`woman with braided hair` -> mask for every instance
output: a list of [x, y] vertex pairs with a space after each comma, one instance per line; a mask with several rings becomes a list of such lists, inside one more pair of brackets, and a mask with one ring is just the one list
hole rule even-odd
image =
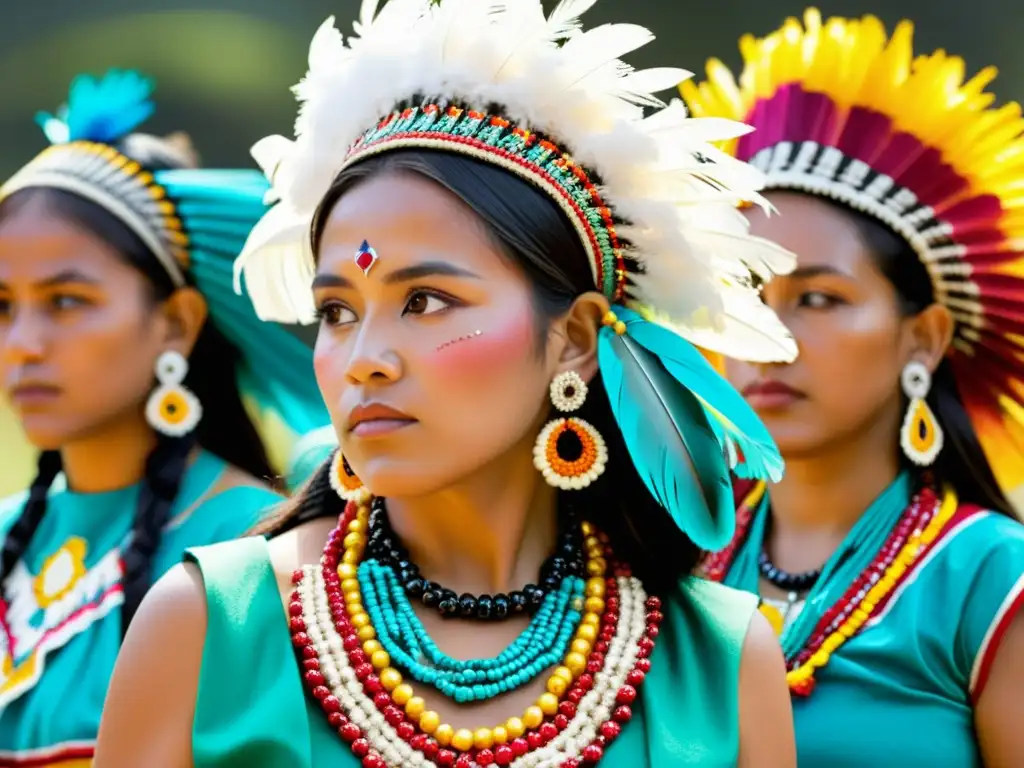
[[694, 121], [660, 102], [652, 94], [681, 74], [678, 70], [631, 71], [617, 58], [652, 39], [642, 27], [613, 23], [582, 32], [577, 18], [592, 2], [562, 2], [547, 16], [538, 0], [392, 0], [367, 3], [348, 46], [329, 20], [313, 38], [295, 141], [272, 136], [253, 147], [279, 201], [255, 228], [238, 262], [256, 306], [265, 320], [320, 321], [313, 366], [340, 448], [260, 536], [195, 549], [147, 595], [117, 664], [98, 745], [97, 767], [402, 768], [409, 766], [793, 767], [791, 723], [778, 648], [754, 598], [692, 577], [701, 548], [716, 548], [731, 536], [734, 517], [728, 467], [748, 477], [778, 477], [782, 468], [775, 447], [752, 412], [677, 329], [731, 354], [791, 359], [793, 342], [759, 298], [749, 270], [767, 279], [793, 262], [790, 253], [749, 235], [738, 202], [757, 199], [761, 174], [716, 152], [706, 140], [743, 131], [739, 123]]
[[0, 381], [30, 441], [41, 450], [37, 475], [28, 492], [0, 502], [0, 620], [0, 764], [89, 765], [107, 686], [120, 643], [150, 585], [180, 558], [185, 547], [226, 540], [246, 532], [280, 496], [272, 487], [291, 439], [285, 426], [304, 431], [327, 421], [311, 377], [311, 350], [284, 329], [263, 328], [248, 300], [233, 291], [231, 264], [262, 212], [266, 183], [256, 171], [200, 171], [188, 141], [181, 134], [164, 139], [132, 132], [152, 111], [149, 81], [133, 72], [112, 71], [102, 78], [78, 77], [60, 117], [40, 117], [52, 145], [0, 187]]

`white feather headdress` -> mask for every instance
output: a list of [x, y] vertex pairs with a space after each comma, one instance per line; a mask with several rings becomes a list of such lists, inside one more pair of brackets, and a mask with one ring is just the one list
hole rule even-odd
[[[578, 19], [596, 0], [563, 0], [546, 18], [540, 0], [393, 0], [378, 10], [379, 0], [365, 0], [347, 46], [330, 17], [315, 34], [310, 47], [308, 74], [294, 89], [300, 104], [294, 140], [272, 135], [253, 146], [252, 154], [272, 182], [271, 199], [278, 202], [255, 228], [236, 264], [236, 280], [242, 275], [261, 318], [285, 322], [310, 322], [314, 316], [310, 286], [315, 267], [308, 243], [313, 213], [336, 175], [350, 163], [389, 149], [412, 146], [460, 152], [502, 165], [552, 195], [574, 225], [590, 255], [596, 284], [611, 300], [655, 311], [655, 316], [698, 345], [744, 360], [789, 361], [797, 354], [794, 341], [772, 312], [761, 302], [755, 283], [793, 269], [793, 255], [751, 234], [737, 206], [743, 202], [767, 203], [757, 194], [764, 181], [759, 171], [718, 151], [710, 143], [746, 134], [746, 125], [723, 119], [690, 118], [679, 101], [666, 105], [653, 95], [691, 76], [674, 67], [635, 71], [619, 59], [654, 39], [648, 30], [631, 24], [608, 24], [583, 32]], [[501, 105], [500, 116], [486, 112], [491, 105]], [[658, 110], [644, 118], [645, 107]]]

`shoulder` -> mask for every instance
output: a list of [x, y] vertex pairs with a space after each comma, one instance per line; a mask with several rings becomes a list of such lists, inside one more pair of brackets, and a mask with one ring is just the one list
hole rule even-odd
[[[206, 597], [201, 575], [195, 567], [182, 563], [168, 571], [147, 594], [130, 626], [119, 654], [109, 688], [98, 740], [96, 763], [111, 768], [128, 768], [143, 762], [177, 767], [191, 765], [191, 732], [207, 625]], [[160, 696], [140, 695], [139, 680], [145, 680], [145, 691], [160, 691]]]
[[767, 619], [756, 611], [750, 622], [743, 644], [739, 678], [740, 756], [737, 766], [777, 766], [781, 768], [796, 766], [795, 738], [790, 696], [786, 678], [785, 661], [777, 638]]
[[668, 600], [669, 610], [682, 614], [690, 622], [706, 625], [737, 648], [741, 646], [752, 616], [756, 611], [758, 600], [755, 595], [695, 576], [683, 578], [680, 583], [678, 592]]

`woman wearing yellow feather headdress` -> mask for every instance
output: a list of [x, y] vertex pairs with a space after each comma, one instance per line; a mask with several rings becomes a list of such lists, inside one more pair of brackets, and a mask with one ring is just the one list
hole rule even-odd
[[731, 141], [724, 149], [767, 172], [767, 196], [782, 216], [750, 216], [752, 230], [797, 253], [797, 269], [764, 287], [763, 297], [793, 332], [800, 351], [795, 364], [727, 364], [728, 374], [771, 430], [787, 463], [786, 477], [767, 494], [763, 483], [738, 483], [738, 529], [731, 544], [703, 563], [708, 577], [757, 593], [781, 635], [795, 711], [800, 765], [1024, 765], [1024, 701], [1018, 693], [1024, 686], [1024, 528], [1014, 519], [1007, 495], [1021, 499], [1024, 480], [1024, 260], [1020, 251], [1024, 227], [1024, 121], [1017, 103], [990, 110], [992, 67], [964, 83], [964, 61], [941, 52], [913, 58], [911, 23], [901, 22], [890, 38], [878, 18], [826, 20], [813, 8], [763, 39], [743, 38], [744, 69], [738, 83], [718, 60], [708, 63], [708, 82], [680, 88], [694, 115], [740, 119], [756, 129]]

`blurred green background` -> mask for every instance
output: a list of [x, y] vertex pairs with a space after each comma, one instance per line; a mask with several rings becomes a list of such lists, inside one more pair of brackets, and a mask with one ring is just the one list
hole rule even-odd
[[[0, 33], [0, 176], [6, 177], [45, 145], [31, 117], [39, 110], [52, 110], [61, 104], [71, 77], [82, 70], [98, 74], [110, 67], [139, 68], [157, 79], [158, 113], [146, 128], [159, 134], [183, 129], [190, 134], [206, 166], [249, 166], [248, 146], [267, 133], [290, 134], [295, 104], [288, 88], [304, 74], [308, 41], [320, 23], [332, 13], [345, 33], [359, 8], [358, 0], [145, 0], [3, 0]], [[797, 0], [602, 0], [585, 17], [589, 25], [610, 21], [631, 21], [651, 28], [659, 39], [630, 59], [635, 65], [675, 65], [701, 72], [706, 58], [715, 54], [732, 66], [738, 65], [737, 38], [743, 33], [767, 34], [788, 15], [800, 15], [805, 5]], [[994, 87], [1003, 100], [1024, 98], [1024, 55], [1020, 41], [1024, 25], [1024, 5], [978, 0], [969, 3], [928, 0], [838, 0], [817, 4], [823, 14], [855, 15], [870, 12], [880, 16], [889, 27], [904, 16], [916, 21], [918, 51], [942, 48], [965, 57], [970, 72], [994, 63], [1002, 72]], [[0, 495], [26, 483], [31, 474], [31, 458], [8, 414], [0, 413]]]

